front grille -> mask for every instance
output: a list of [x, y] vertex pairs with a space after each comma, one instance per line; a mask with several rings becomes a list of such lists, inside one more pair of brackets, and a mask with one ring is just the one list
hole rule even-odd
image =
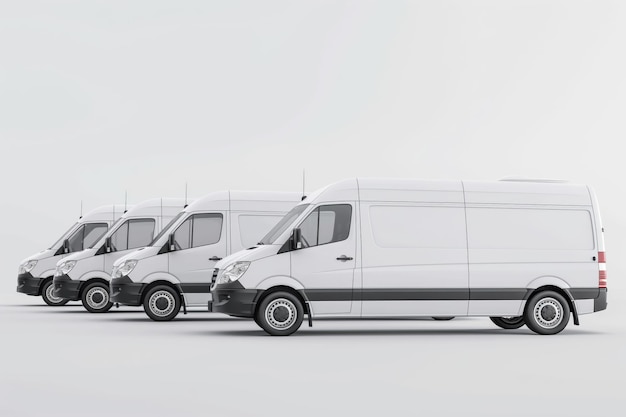
[[217, 268], [216, 267], [213, 271], [213, 273], [211, 283], [211, 288], [215, 283], [218, 275], [219, 269]]

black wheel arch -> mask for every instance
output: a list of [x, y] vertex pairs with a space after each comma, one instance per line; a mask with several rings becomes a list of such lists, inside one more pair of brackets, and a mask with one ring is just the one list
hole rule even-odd
[[568, 289], [552, 285], [544, 285], [546, 286], [539, 287], [535, 289], [529, 290], [525, 298], [526, 304], [524, 309], [524, 313], [528, 307], [529, 308], [528, 302], [532, 297], [541, 292], [546, 291], [553, 291], [559, 294], [564, 297], [567, 302], [571, 312], [572, 312], [575, 325], [579, 325], [579, 321], [576, 306], [574, 299], [572, 295]]

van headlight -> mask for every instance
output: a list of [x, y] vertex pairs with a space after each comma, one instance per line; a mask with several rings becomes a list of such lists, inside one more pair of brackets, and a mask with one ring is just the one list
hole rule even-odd
[[114, 278], [119, 278], [126, 275], [130, 274], [134, 269], [136, 266], [138, 262], [137, 260], [125, 260], [114, 272]]
[[65, 261], [61, 263], [61, 264], [57, 266], [56, 273], [57, 276], [68, 274], [75, 266], [77, 262], [73, 260], [68, 260], [70, 261]]
[[251, 263], [246, 261], [244, 262], [236, 262], [228, 266], [223, 272], [217, 280], [217, 284], [225, 284], [236, 281], [241, 278], [248, 268]]
[[19, 269], [19, 273], [27, 273], [31, 271], [36, 265], [37, 264], [37, 260], [30, 260], [20, 265]]

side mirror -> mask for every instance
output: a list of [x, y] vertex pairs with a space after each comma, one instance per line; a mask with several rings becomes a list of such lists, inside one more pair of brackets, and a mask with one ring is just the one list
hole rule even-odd
[[169, 251], [173, 252], [174, 251], [176, 250], [175, 243], [174, 235], [173, 233], [169, 235], [168, 239], [168, 243]]
[[110, 237], [106, 237], [104, 247], [105, 245], [105, 252], [107, 253], [111, 253], [112, 251], [111, 237], [109, 236]]
[[70, 253], [70, 246], [69, 239], [65, 239], [63, 242], [62, 249], [63, 249], [63, 253], [66, 254]]
[[299, 228], [294, 228], [291, 237], [290, 245], [291, 249], [292, 250], [302, 249], [301, 236], [301, 229]]

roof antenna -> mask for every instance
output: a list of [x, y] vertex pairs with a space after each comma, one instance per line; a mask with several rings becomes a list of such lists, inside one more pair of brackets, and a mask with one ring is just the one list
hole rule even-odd
[[79, 219], [82, 219], [83, 215], [83, 200], [81, 200], [80, 203], [80, 214]]
[[124, 212], [122, 213], [126, 213], [127, 211], [127, 190], [125, 190], [125, 195], [124, 208]]
[[187, 193], [188, 189], [188, 185], [186, 181], [185, 186], [185, 194], [184, 207], [182, 208], [186, 208], [188, 205], [187, 200], [188, 202]]
[[305, 199], [306, 199], [305, 188], [305, 169], [303, 169], [302, 174], [302, 194], [301, 201]]

